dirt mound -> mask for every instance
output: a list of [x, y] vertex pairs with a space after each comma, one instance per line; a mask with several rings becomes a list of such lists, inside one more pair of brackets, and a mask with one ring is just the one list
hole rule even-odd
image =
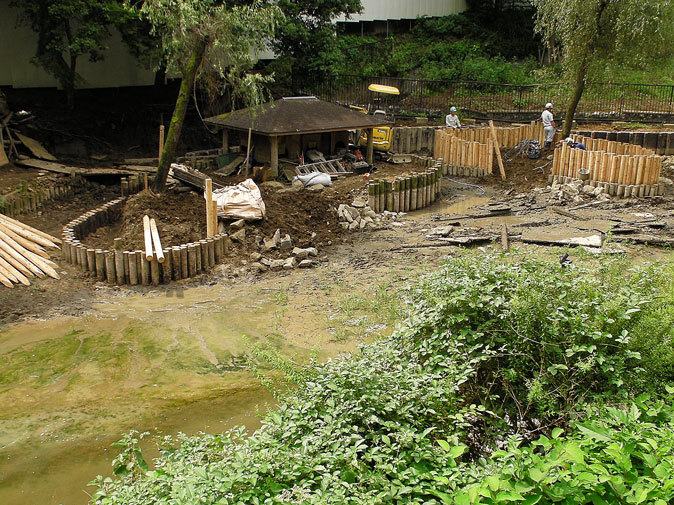
[[[339, 224], [335, 209], [341, 203], [350, 203], [351, 198], [331, 188], [316, 192], [297, 188], [261, 185], [261, 192], [266, 205], [267, 216], [265, 220], [245, 223], [246, 236], [243, 242], [233, 242], [228, 254], [232, 258], [247, 258], [251, 252], [258, 250], [262, 237], [271, 237], [279, 228], [282, 235], [289, 234], [296, 246], [302, 247], [326, 245], [345, 233]], [[205, 203], [203, 196], [195, 192], [179, 193], [166, 192], [160, 196], [149, 194], [140, 194], [130, 197], [123, 208], [121, 221], [105, 227], [85, 237], [84, 241], [88, 246], [109, 249], [116, 237], [122, 238], [122, 244], [125, 250], [144, 249], [144, 240], [142, 219], [145, 214], [156, 220], [163, 246], [167, 247], [200, 240], [206, 236]], [[230, 220], [224, 222], [227, 231], [234, 231], [229, 229]]]

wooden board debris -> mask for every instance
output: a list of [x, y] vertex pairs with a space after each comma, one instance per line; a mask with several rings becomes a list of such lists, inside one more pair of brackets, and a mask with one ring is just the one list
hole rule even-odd
[[138, 173], [137, 171], [112, 168], [85, 168], [68, 166], [59, 163], [29, 158], [25, 159], [16, 160], [16, 165], [69, 175], [80, 175], [85, 177], [90, 176], [121, 175], [133, 175]]
[[33, 155], [38, 158], [50, 161], [55, 161], [58, 159], [50, 153], [37, 141], [29, 137], [24, 135], [17, 132], [15, 134], [18, 139], [23, 143], [26, 148], [30, 150]]

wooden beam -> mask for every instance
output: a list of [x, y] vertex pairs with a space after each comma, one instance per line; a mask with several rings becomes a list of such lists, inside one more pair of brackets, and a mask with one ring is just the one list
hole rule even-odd
[[270, 154], [271, 160], [270, 165], [270, 169], [272, 177], [278, 177], [278, 136], [270, 136], [270, 149], [271, 153]]
[[373, 128], [369, 128], [366, 130], [367, 134], [367, 145], [366, 156], [366, 160], [371, 166], [373, 163], [373, 136], [374, 130]]

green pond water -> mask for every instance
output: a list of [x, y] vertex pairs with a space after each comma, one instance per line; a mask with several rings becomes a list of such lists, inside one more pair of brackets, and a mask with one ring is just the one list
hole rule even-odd
[[[263, 343], [300, 360], [316, 353], [322, 359], [356, 348], [353, 342], [335, 337], [334, 320], [330, 316], [336, 291], [329, 281], [306, 288], [292, 288], [300, 280], [291, 276], [284, 281], [272, 280], [266, 283], [176, 289], [105, 298], [80, 317], [25, 322], [0, 329], [0, 505], [83, 505], [89, 501], [87, 484], [98, 474], [109, 475], [115, 453], [109, 445], [130, 429], [148, 430], [165, 434], [223, 431], [235, 425], [244, 425], [251, 431], [260, 426], [260, 412], [274, 404], [271, 394], [261, 387], [245, 366], [251, 345]], [[157, 452], [154, 442], [145, 440], [144, 449], [150, 457]]]

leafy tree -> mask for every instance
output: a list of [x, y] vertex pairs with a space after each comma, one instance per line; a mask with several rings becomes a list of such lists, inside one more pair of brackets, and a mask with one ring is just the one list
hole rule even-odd
[[670, 0], [532, 0], [536, 8], [536, 29], [547, 43], [559, 43], [562, 48], [562, 62], [566, 73], [573, 85], [571, 97], [567, 106], [563, 135], [567, 136], [570, 132], [574, 114], [589, 76], [600, 61], [605, 61], [642, 66], [647, 60], [654, 61], [666, 51], [672, 42], [672, 26], [674, 22], [674, 2]]
[[74, 90], [83, 80], [77, 71], [77, 63], [80, 56], [87, 56], [91, 62], [102, 61], [106, 48], [105, 42], [110, 36], [109, 28], [112, 24], [123, 22], [131, 15], [120, 1], [110, 0], [14, 0], [10, 5], [21, 9], [20, 21], [27, 23], [38, 36], [37, 50], [33, 62], [55, 77], [66, 93], [68, 105], [74, 107]]
[[326, 75], [331, 64], [331, 55], [336, 43], [334, 19], [343, 14], [347, 15], [356, 13], [362, 10], [361, 0], [301, 0], [297, 1], [287, 0], [280, 0], [276, 3], [286, 16], [279, 26], [271, 46], [277, 53], [290, 61], [294, 72], [300, 75], [310, 73], [316, 76]]
[[256, 2], [251, 4], [231, 7], [214, 0], [146, 0], [135, 7], [152, 26], [152, 34], [159, 38], [163, 57], [168, 71], [182, 76], [182, 81], [156, 176], [153, 183], [153, 190], [161, 191], [165, 186], [171, 162], [175, 159], [176, 151], [191, 93], [198, 78], [225, 81], [233, 86], [235, 96], [240, 97], [248, 106], [262, 102], [264, 98], [264, 84], [271, 79], [255, 74], [245, 74], [253, 65], [255, 52], [264, 49], [282, 15], [277, 7]]

